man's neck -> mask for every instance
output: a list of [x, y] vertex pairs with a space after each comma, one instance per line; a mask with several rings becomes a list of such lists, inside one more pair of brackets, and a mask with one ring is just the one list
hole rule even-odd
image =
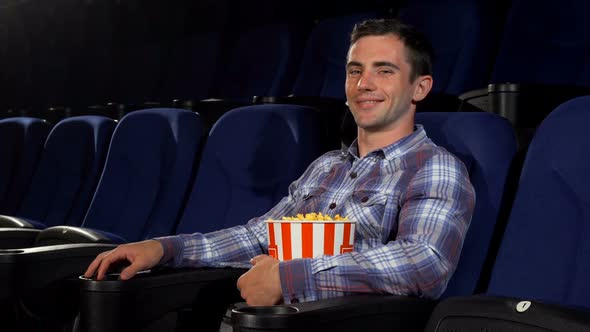
[[368, 131], [358, 127], [358, 149], [359, 157], [361, 158], [371, 152], [385, 147], [394, 143], [411, 134], [414, 130], [414, 122], [412, 117], [411, 121], [405, 121], [396, 123], [396, 125], [391, 128], [377, 131]]

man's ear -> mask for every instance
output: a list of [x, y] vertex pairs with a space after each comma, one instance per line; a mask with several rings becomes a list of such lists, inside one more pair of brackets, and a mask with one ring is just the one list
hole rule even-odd
[[424, 75], [416, 78], [417, 82], [414, 92], [413, 99], [414, 102], [418, 102], [424, 99], [430, 91], [432, 87], [433, 81], [433, 80], [432, 76], [428, 75]]

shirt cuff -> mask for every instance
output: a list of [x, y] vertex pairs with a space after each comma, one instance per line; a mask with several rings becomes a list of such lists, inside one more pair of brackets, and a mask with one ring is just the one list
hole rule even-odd
[[296, 259], [294, 260], [284, 261], [279, 263], [279, 270], [282, 290], [285, 303], [296, 303], [317, 300], [317, 294], [315, 282], [313, 278], [311, 263], [311, 259]]
[[179, 265], [182, 259], [182, 254], [184, 246], [182, 237], [176, 236], [168, 236], [164, 237], [154, 238], [154, 240], [160, 242], [163, 247], [163, 255], [161, 259], [157, 265], [161, 265], [165, 264], [174, 267]]

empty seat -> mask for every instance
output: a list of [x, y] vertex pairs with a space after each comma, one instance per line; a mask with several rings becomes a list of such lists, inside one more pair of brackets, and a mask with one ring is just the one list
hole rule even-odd
[[590, 145], [585, 125], [590, 118], [590, 95], [569, 101], [561, 105], [544, 120], [533, 137], [527, 153], [514, 203], [496, 260], [486, 295], [473, 297], [451, 298], [439, 304], [429, 323], [427, 331], [517, 330], [522, 331], [585, 331], [590, 329], [590, 288], [587, 283], [590, 273], [587, 263], [589, 259], [590, 228], [587, 202], [590, 197], [587, 184], [590, 180], [588, 172]]
[[0, 271], [0, 302], [20, 302], [25, 309], [22, 318], [31, 316], [44, 323], [44, 330], [49, 329], [51, 324], [70, 317], [76, 310], [76, 302], [72, 299], [69, 286], [76, 285], [61, 281], [80, 274], [98, 253], [113, 248], [115, 243], [141, 240], [145, 238], [170, 234], [173, 230], [185, 204], [186, 196], [191, 185], [200, 145], [201, 129], [198, 115], [190, 111], [173, 109], [150, 109], [129, 113], [119, 122], [113, 134], [105, 165], [95, 193], [81, 227], [57, 226], [46, 228], [36, 237], [34, 247], [3, 253], [3, 267]]
[[287, 194], [288, 185], [303, 173], [309, 163], [319, 156], [323, 148], [320, 121], [316, 110], [305, 106], [272, 104], [242, 107], [225, 114], [213, 127], [206, 144], [193, 190], [185, 212], [177, 229], [177, 233], [207, 232], [242, 224], [251, 218], [263, 214]]
[[351, 15], [322, 19], [313, 29], [305, 47], [304, 54], [292, 92], [296, 96], [311, 96], [332, 98], [345, 101], [345, 70], [350, 39], [350, 34], [354, 25], [363, 20], [377, 17], [376, 13], [368, 12]]
[[[238, 225], [244, 225], [251, 218], [264, 214], [288, 193], [288, 185], [303, 173], [305, 169], [321, 152], [321, 122], [316, 110], [304, 106], [271, 104], [251, 106], [235, 109], [225, 114], [212, 129], [204, 150], [197, 177], [189, 201], [175, 233], [209, 232]], [[200, 274], [201, 270], [173, 271], [169, 274], [145, 275], [123, 282], [114, 281], [100, 282], [89, 280], [85, 282], [92, 290], [84, 294], [81, 304], [81, 328], [96, 331], [107, 328], [114, 332], [145, 326], [169, 312], [192, 306], [199, 291], [201, 281], [220, 278], [215, 282], [222, 286], [215, 297], [198, 305], [208, 309], [198, 315], [203, 318], [200, 329], [219, 323], [207, 316], [211, 312], [216, 316], [219, 304], [225, 310], [224, 304], [233, 298], [227, 294], [235, 292], [236, 271], [231, 270]], [[118, 309], [116, 303], [127, 303], [131, 301], [124, 309]], [[137, 301], [145, 296], [152, 299], [149, 303], [145, 301]], [[225, 287], [229, 283], [233, 287]]]
[[2, 156], [2, 163], [0, 163], [0, 214], [6, 214], [10, 215], [16, 212], [24, 195], [28, 189], [33, 174], [36, 168], [43, 146], [51, 128], [50, 124], [40, 119], [34, 118], [23, 117], [19, 118], [8, 118], [0, 121], [0, 153]]
[[[488, 83], [492, 64], [494, 47], [499, 36], [495, 32], [495, 13], [490, 2], [471, 0], [450, 1], [430, 0], [414, 0], [409, 2], [399, 10], [399, 17], [403, 22], [411, 25], [426, 35], [431, 42], [435, 53], [433, 68], [434, 85], [431, 92], [442, 93], [457, 96], [464, 92], [484, 86]], [[433, 111], [446, 111], [444, 110], [429, 110]]]
[[8, 223], [0, 217], [0, 225], [9, 227], [44, 228], [49, 226], [64, 225], [79, 226], [85, 214], [102, 170], [108, 147], [116, 122], [109, 118], [94, 116], [82, 116], [67, 119], [58, 123], [49, 134], [42, 150], [40, 161], [23, 201], [14, 218], [9, 219], [14, 223]]
[[503, 29], [504, 33], [493, 71], [492, 83], [532, 83], [553, 84], [585, 87], [590, 88], [590, 61], [587, 56], [590, 45], [590, 36], [587, 32], [590, 28], [590, 22], [585, 15], [590, 9], [590, 3], [583, 0], [567, 0], [556, 2], [525, 0], [513, 0], [505, 25]]
[[284, 96], [291, 92], [307, 36], [308, 28], [305, 22], [297, 23], [290, 23], [276, 23], [251, 26], [234, 26], [232, 31], [236, 38], [228, 38], [230, 42], [225, 49], [226, 54], [220, 55], [228, 60], [218, 63], [218, 68], [211, 93], [211, 97], [237, 100], [249, 103], [253, 96]]
[[[127, 241], [135, 241], [150, 237], [171, 234], [182, 210], [193, 172], [198, 152], [201, 135], [201, 129], [198, 115], [190, 111], [173, 109], [147, 109], [127, 114], [120, 122], [114, 132], [103, 173], [83, 223], [82, 227], [94, 229], [114, 242]], [[50, 236], [43, 241], [53, 241]]]

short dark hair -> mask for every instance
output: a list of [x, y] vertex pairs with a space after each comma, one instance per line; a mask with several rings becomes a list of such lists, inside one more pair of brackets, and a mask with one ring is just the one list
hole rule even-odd
[[403, 23], [396, 19], [370, 19], [357, 23], [352, 30], [350, 41], [352, 45], [361, 38], [367, 36], [380, 36], [392, 34], [398, 37], [406, 47], [407, 51], [407, 60], [411, 67], [410, 78], [411, 83], [419, 76], [424, 75], [432, 75], [432, 64], [434, 56], [433, 48], [430, 42], [426, 36], [411, 26]]

